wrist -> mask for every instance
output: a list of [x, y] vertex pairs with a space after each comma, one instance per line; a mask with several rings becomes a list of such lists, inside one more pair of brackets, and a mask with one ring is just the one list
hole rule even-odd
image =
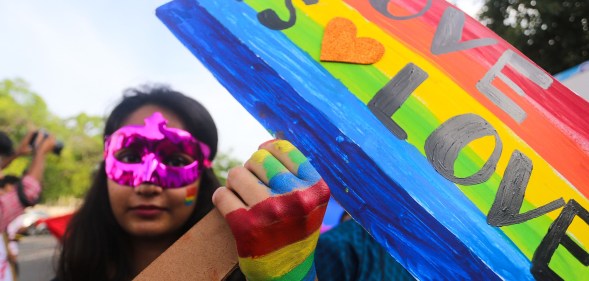
[[31, 155], [32, 159], [34, 160], [38, 159], [43, 160], [45, 157], [47, 153], [45, 151], [38, 149], [40, 150], [34, 150]]
[[270, 262], [254, 258], [239, 258], [240, 268], [248, 281], [288, 280], [294, 280], [309, 281], [316, 280], [317, 277], [314, 262], [314, 252], [298, 264], [291, 264], [291, 260], [286, 260], [278, 261], [281, 259], [280, 255], [270, 255], [274, 257], [265, 257], [273, 260]]

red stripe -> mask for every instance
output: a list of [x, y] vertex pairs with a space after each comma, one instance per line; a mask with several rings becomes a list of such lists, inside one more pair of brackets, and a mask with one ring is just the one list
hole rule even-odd
[[196, 194], [197, 189], [196, 186], [191, 186], [189, 187], [188, 187], [186, 191], [187, 193], [187, 197], [194, 197]]
[[[518, 84], [526, 93], [527, 97], [519, 96], [498, 79], [494, 85], [525, 110], [528, 118], [521, 124], [517, 123], [478, 91], [475, 86], [507, 48], [521, 55], [522, 54], [493, 32], [470, 17], [466, 18], [463, 40], [482, 38], [493, 38], [498, 40], [498, 44], [441, 55], [433, 55], [430, 50], [435, 31], [445, 9], [452, 6], [444, 1], [434, 1], [430, 10], [421, 17], [409, 20], [391, 20], [382, 15], [363, 0], [345, 0], [344, 2], [357, 10], [368, 20], [374, 23], [389, 35], [409, 46], [441, 69], [474, 98], [502, 121], [553, 167], [578, 189], [585, 197], [589, 197], [589, 180], [586, 176], [589, 170], [589, 146], [589, 119], [583, 117], [589, 110], [589, 104], [569, 90], [556, 80], [549, 89], [543, 90], [532, 82], [507, 68], [502, 71]], [[427, 1], [390, 0], [395, 15], [412, 15], [423, 8]]]
[[305, 190], [299, 190], [283, 195], [271, 197], [255, 205], [250, 210], [239, 209], [225, 215], [236, 241], [239, 257], [251, 257], [260, 256], [274, 251], [288, 245], [302, 240], [320, 228], [329, 198], [330, 193], [326, 183], [322, 180]]

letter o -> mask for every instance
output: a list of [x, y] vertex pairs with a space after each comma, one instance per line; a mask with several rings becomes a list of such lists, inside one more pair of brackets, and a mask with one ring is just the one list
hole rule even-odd
[[[491, 177], [495, 170], [502, 151], [502, 143], [495, 129], [486, 120], [479, 116], [474, 114], [463, 114], [452, 118], [446, 121], [427, 137], [424, 148], [427, 158], [437, 172], [452, 182], [464, 185], [473, 185], [485, 182]], [[471, 142], [486, 136], [493, 136], [495, 139], [495, 147], [491, 155], [479, 171], [470, 176], [463, 178], [456, 177], [454, 171], [454, 164], [461, 150]]]

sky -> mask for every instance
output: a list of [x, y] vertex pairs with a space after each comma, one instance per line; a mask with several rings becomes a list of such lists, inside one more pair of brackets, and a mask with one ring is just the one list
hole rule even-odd
[[[31, 89], [44, 99], [51, 112], [61, 117], [73, 116], [83, 112], [94, 115], [106, 116], [119, 100], [124, 89], [150, 83], [165, 84], [198, 100], [210, 111], [218, 127], [220, 150], [245, 162], [259, 144], [271, 138], [270, 134], [230, 95], [185, 47], [181, 44], [155, 15], [155, 9], [170, 1], [166, 0], [126, 0], [122, 1], [106, 0], [97, 1], [79, 0], [1, 0], [0, 5], [0, 50], [0, 79], [22, 78], [29, 83]], [[472, 16], [480, 6], [481, 0], [454, 0], [450, 1]]]

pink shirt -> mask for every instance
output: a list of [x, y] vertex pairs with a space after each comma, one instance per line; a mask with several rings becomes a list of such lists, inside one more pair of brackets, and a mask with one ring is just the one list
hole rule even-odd
[[[7, 225], [18, 216], [24, 212], [24, 207], [20, 201], [17, 192], [15, 188], [14, 190], [1, 196], [0, 197], [0, 232], [6, 230]], [[38, 180], [28, 175], [25, 175], [22, 180], [23, 190], [26, 197], [29, 201], [34, 201], [39, 197], [41, 190], [41, 186]]]

